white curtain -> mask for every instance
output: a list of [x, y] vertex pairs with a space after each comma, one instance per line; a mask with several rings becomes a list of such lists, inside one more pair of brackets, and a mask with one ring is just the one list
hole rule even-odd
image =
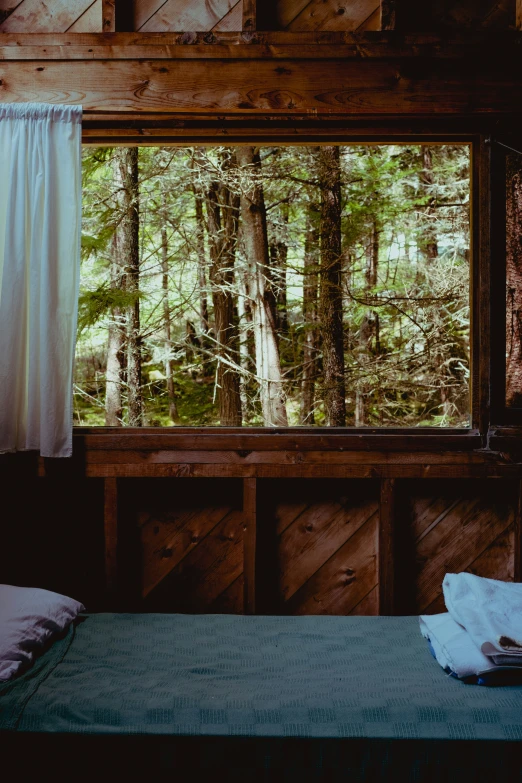
[[81, 231], [81, 106], [66, 107], [41, 104], [0, 104], [0, 452], [38, 450], [43, 457], [66, 457], [72, 455], [72, 381], [77, 319]]

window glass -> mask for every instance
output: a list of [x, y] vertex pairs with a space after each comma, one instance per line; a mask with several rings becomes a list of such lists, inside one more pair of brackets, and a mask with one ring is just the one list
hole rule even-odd
[[86, 426], [231, 426], [468, 427], [470, 422], [470, 150], [468, 145], [355, 145], [165, 148], [84, 148], [84, 204], [81, 288], [75, 378], [74, 424]]

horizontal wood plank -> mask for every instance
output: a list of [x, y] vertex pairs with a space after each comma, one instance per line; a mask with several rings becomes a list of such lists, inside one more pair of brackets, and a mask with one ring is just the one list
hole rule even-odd
[[247, 112], [254, 114], [301, 112], [320, 112], [325, 115], [377, 116], [392, 115], [513, 114], [515, 107], [522, 105], [522, 82], [488, 62], [455, 62], [443, 60], [423, 64], [404, 61], [288, 61], [285, 67], [275, 67], [271, 62], [259, 61], [253, 70], [252, 63], [223, 60], [210, 64], [202, 60], [160, 62], [154, 61], [68, 61], [64, 63], [46, 60], [23, 63], [4, 60], [0, 62], [0, 100], [6, 102], [42, 101], [58, 104], [82, 104], [86, 111], [224, 112]]

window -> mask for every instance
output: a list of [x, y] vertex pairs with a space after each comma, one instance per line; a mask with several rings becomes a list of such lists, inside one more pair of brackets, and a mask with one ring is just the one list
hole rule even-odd
[[84, 211], [82, 274], [75, 379], [75, 424], [87, 426], [227, 426], [470, 427], [470, 148], [468, 144], [421, 144], [323, 145], [317, 146], [84, 148]]

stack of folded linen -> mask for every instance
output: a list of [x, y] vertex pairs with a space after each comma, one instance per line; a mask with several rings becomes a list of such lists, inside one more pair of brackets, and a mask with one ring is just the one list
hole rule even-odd
[[420, 616], [421, 633], [428, 641], [432, 654], [447, 673], [468, 683], [487, 685], [522, 683], [522, 583], [508, 583], [480, 577], [467, 573], [445, 575], [443, 583], [443, 593], [448, 613]]

